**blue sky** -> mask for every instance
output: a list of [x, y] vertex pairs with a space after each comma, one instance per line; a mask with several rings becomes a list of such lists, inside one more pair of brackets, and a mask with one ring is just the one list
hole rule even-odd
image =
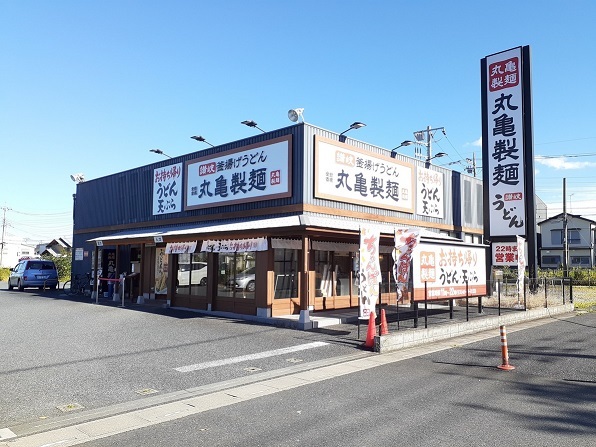
[[[549, 216], [561, 211], [563, 177], [567, 179], [567, 210], [596, 220], [596, 181], [595, 88], [596, 3], [590, 0], [497, 2], [487, 1], [434, 1], [272, 0], [236, 1], [137, 0], [67, 1], [0, 0], [0, 149], [2, 154], [1, 207], [8, 207], [6, 237], [20, 236], [36, 241], [71, 235], [73, 183], [69, 174], [82, 172], [88, 180], [159, 161], [148, 149], [159, 148], [172, 157], [207, 147], [188, 138], [199, 134], [215, 145], [251, 136], [255, 131], [239, 123], [252, 118], [266, 131], [288, 126], [287, 109], [304, 106], [305, 121], [340, 133], [356, 120], [368, 124], [350, 136], [390, 150], [426, 126], [445, 127], [448, 136], [437, 133], [433, 149], [450, 155], [436, 160], [439, 165], [476, 156], [481, 166], [480, 58], [515, 46], [530, 45], [532, 53], [536, 192], [549, 206]], [[401, 148], [404, 154], [413, 155], [413, 146]], [[461, 163], [449, 166], [461, 170]]]

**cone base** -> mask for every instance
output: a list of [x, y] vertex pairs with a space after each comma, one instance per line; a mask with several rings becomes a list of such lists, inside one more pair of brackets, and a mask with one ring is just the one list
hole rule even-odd
[[498, 369], [505, 370], [513, 370], [516, 368], [513, 366], [508, 364], [505, 364], [497, 366]]

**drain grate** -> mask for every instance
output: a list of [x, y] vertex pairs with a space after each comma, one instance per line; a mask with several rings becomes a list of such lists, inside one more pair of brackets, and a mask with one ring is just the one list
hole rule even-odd
[[77, 403], [70, 403], [68, 404], [55, 407], [57, 408], [63, 412], [68, 412], [85, 408], [85, 407]]
[[255, 372], [260, 371], [263, 369], [256, 367], [248, 367], [243, 369], [245, 370], [243, 371], [251, 372]]

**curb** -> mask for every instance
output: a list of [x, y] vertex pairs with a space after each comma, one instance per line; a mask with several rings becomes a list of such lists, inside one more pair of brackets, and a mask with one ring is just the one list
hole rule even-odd
[[535, 320], [573, 312], [574, 308], [573, 303], [560, 306], [528, 310], [517, 313], [499, 316], [479, 318], [473, 321], [457, 323], [418, 330], [397, 332], [381, 336], [375, 336], [374, 343], [374, 351], [380, 353], [384, 353], [427, 343], [432, 343], [437, 341], [492, 329], [498, 328], [502, 325], [509, 325], [519, 323], [526, 321]]

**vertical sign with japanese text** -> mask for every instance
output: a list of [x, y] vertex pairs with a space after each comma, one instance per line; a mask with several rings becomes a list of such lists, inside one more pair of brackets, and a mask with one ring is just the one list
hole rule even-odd
[[416, 212], [419, 215], [440, 218], [444, 218], [444, 177], [443, 173], [421, 167], [418, 167], [416, 176], [417, 192], [416, 198], [417, 203]]
[[182, 163], [176, 164], [154, 169], [153, 178], [153, 215], [157, 215], [182, 211]]
[[485, 99], [483, 111], [483, 134], [487, 141], [483, 143], [483, 164], [489, 168], [483, 172], [489, 176], [483, 179], [484, 184], [488, 191], [488, 201], [485, 205], [488, 213], [490, 232], [489, 236], [513, 236], [526, 234], [526, 192], [525, 183], [524, 108], [523, 104], [524, 92], [522, 54], [522, 48], [518, 47], [486, 57], [486, 71], [482, 74], [485, 78], [483, 82]]

